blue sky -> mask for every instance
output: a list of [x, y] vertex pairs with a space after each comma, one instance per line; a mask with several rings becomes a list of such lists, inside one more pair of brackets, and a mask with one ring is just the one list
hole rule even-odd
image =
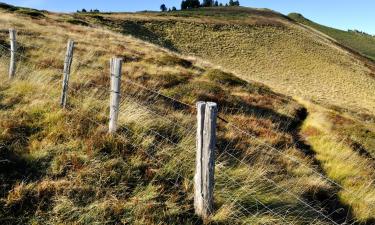
[[[241, 5], [245, 6], [261, 8], [269, 8], [285, 14], [292, 12], [297, 12], [302, 13], [305, 17], [322, 24], [341, 29], [355, 29], [362, 30], [368, 33], [375, 35], [375, 0], [286, 0], [240, 0]], [[129, 11], [152, 10], [158, 10], [160, 5], [164, 3], [169, 7], [175, 6], [179, 8], [181, 0], [124, 0], [120, 1], [112, 0], [27, 0], [0, 0], [7, 3], [16, 5], [61, 12], [72, 12], [84, 8], [88, 9], [92, 8], [96, 8], [102, 11]], [[222, 2], [227, 2], [227, 0], [223, 0]]]

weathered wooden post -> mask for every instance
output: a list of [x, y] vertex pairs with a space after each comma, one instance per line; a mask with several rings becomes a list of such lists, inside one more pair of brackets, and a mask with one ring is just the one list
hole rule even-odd
[[195, 187], [195, 199], [194, 205], [196, 214], [203, 217], [203, 219], [207, 219], [213, 211], [213, 202], [214, 180], [215, 155], [216, 133], [217, 104], [212, 102], [197, 102], [197, 138], [196, 143], [197, 147], [196, 162], [196, 170], [194, 179]]
[[203, 207], [203, 203], [202, 182], [203, 184], [202, 175], [202, 160], [203, 138], [203, 133], [204, 125], [205, 111], [206, 103], [204, 102], [197, 102], [196, 106], [197, 110], [197, 125], [196, 146], [196, 167], [194, 179], [194, 186], [195, 190], [194, 201], [194, 205], [195, 211], [197, 215], [202, 216]]
[[10, 40], [11, 54], [10, 60], [9, 73], [9, 77], [10, 79], [14, 78], [16, 70], [16, 48], [17, 50], [16, 41], [16, 30], [14, 29], [9, 29]]
[[65, 57], [64, 65], [63, 78], [62, 88], [61, 101], [60, 103], [62, 108], [66, 108], [67, 100], [67, 94], [68, 90], [70, 73], [71, 69], [71, 66], [73, 58], [74, 41], [73, 40], [69, 40], [67, 44], [67, 49]]
[[122, 59], [120, 58], [112, 58], [110, 62], [111, 80], [111, 84], [110, 105], [110, 114], [109, 129], [109, 133], [114, 134], [117, 130], [117, 125], [119, 110], [120, 97], [121, 97], [120, 93], [121, 79], [122, 63]]

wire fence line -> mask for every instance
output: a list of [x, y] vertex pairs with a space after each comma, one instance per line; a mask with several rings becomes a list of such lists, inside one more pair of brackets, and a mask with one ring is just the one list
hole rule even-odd
[[[240, 128], [235, 124], [229, 121], [222, 116], [219, 115], [218, 118], [219, 119], [234, 129], [242, 133], [253, 140], [254, 140], [259, 143], [259, 146], [266, 147], [266, 149], [262, 148], [258, 149], [260, 150], [267, 154], [267, 148], [268, 149], [275, 152], [280, 155], [283, 156], [307, 169], [312, 172], [316, 175], [334, 185], [356, 196], [353, 200], [361, 198], [366, 193], [363, 193], [359, 195], [358, 194], [346, 189], [346, 188], [335, 181], [329, 178], [320, 172], [308, 166], [307, 165], [296, 158], [287, 154], [286, 154], [282, 151], [272, 146], [271, 145], [252, 134], [248, 131]], [[137, 86], [152, 93], [155, 93], [156, 95], [160, 95], [167, 98], [186, 106], [188, 106], [195, 109], [195, 106], [190, 105], [186, 103], [182, 102], [178, 100], [175, 101], [174, 99], [168, 96], [166, 96], [160, 93], [160, 91], [156, 91], [148, 88], [140, 84], [137, 84]], [[131, 84], [136, 84], [135, 82], [131, 81]], [[356, 174], [360, 173], [360, 171], [359, 170]]]
[[[288, 158], [306, 168], [310, 169], [315, 174], [327, 181], [342, 188], [342, 186], [334, 181], [328, 178], [322, 174], [316, 171], [299, 160], [298, 159], [288, 155], [258, 138], [247, 131], [240, 128], [235, 124], [229, 121], [220, 115], [218, 118], [223, 122], [232, 128], [242, 133], [248, 137], [253, 139], [259, 142], [259, 150], [263, 150], [264, 146]], [[133, 81], [129, 79], [123, 79], [124, 82], [140, 88], [153, 94], [155, 98], [160, 96], [176, 103], [183, 105], [192, 110], [195, 110], [195, 106], [181, 101], [172, 97], [164, 95], [160, 90], [154, 90], [143, 85]], [[150, 109], [149, 105], [142, 104], [142, 100], [133, 95], [123, 99], [120, 105], [123, 105], [127, 103], [133, 103], [141, 107], [152, 114], [156, 116], [161, 118], [166, 119], [166, 116], [154, 111]], [[293, 196], [300, 202], [326, 219], [330, 222], [337, 224], [337, 223], [325, 215], [320, 209], [318, 210], [306, 202], [298, 198], [298, 196]], [[179, 143], [176, 143], [154, 130], [150, 129], [149, 131], [163, 139], [167, 142], [177, 147]], [[106, 89], [96, 84], [92, 85], [98, 90], [102, 91], [100, 98], [105, 95], [109, 93], [109, 89]], [[280, 217], [278, 213], [273, 212], [268, 206], [264, 204], [259, 200], [255, 198], [255, 200], [272, 214], [277, 215], [275, 216]], [[184, 130], [186, 131], [186, 135], [194, 137], [194, 125]], [[241, 162], [241, 164], [248, 166], [248, 164], [234, 156], [229, 152], [225, 150], [222, 154], [227, 154], [233, 157]], [[62, 70], [58, 68], [48, 65], [47, 69], [55, 70], [60, 73]], [[171, 120], [167, 118], [168, 121], [174, 123], [176, 127], [183, 127], [175, 120]], [[69, 88], [74, 94], [79, 95], [75, 89]], [[267, 180], [276, 186], [278, 186], [276, 182], [272, 180]], [[56, 80], [53, 84], [53, 86], [58, 84], [61, 80]], [[103, 126], [103, 124], [97, 123], [98, 122], [93, 120], [91, 121], [98, 124], [98, 126]], [[245, 206], [240, 205], [240, 207], [247, 211]], [[22, 56], [26, 60], [30, 60], [26, 56]], [[286, 193], [291, 192], [284, 189], [282, 190]], [[194, 151], [194, 146], [188, 150]], [[130, 132], [130, 130], [126, 127], [122, 127]], [[0, 46], [6, 50], [6, 46]], [[281, 216], [281, 217], [285, 223], [284, 217]], [[135, 97], [138, 101], [134, 101]], [[228, 179], [232, 179], [229, 175]], [[187, 180], [191, 182], [191, 178]], [[107, 112], [102, 112], [104, 114]], [[105, 117], [107, 115], [102, 115]], [[53, 96], [49, 96], [53, 98]], [[16, 54], [20, 55], [19, 53]]]
[[[176, 143], [173, 142], [167, 138], [156, 132], [152, 130], [153, 132], [166, 140], [167, 140], [167, 142], [174, 145], [174, 146], [178, 147]], [[145, 152], [149, 157], [158, 162], [162, 165], [162, 163], [157, 159], [153, 156], [146, 152]], [[124, 135], [116, 134], [116, 136], [120, 138], [124, 141], [126, 141], [127, 136], [126, 138]], [[91, 119], [91, 118], [87, 118], [91, 121], [99, 126], [104, 126], [104, 125], [97, 122], [97, 121]], [[181, 177], [186, 178], [187, 182], [188, 180], [191, 185], [192, 183], [192, 182], [190, 178], [188, 179], [182, 175], [181, 174], [177, 174]], [[50, 97], [51, 100], [55, 100], [55, 97], [50, 95], [46, 94], [46, 96]], [[129, 129], [125, 127], [122, 128], [124, 128], [128, 131], [126, 132], [132, 132], [132, 135], [136, 134]], [[130, 144], [134, 146], [133, 147], [139, 148], [141, 146], [138, 146], [135, 144], [131, 142]], [[144, 139], [143, 138], [146, 134], [145, 134], [142, 136], [138, 135], [139, 140], [140, 139]], [[238, 205], [242, 208], [247, 211], [247, 209], [241, 205]], [[152, 145], [160, 149], [161, 151], [160, 147], [157, 147], [155, 143], [154, 145], [152, 142]], [[126, 100], [125, 98], [121, 104], [123, 104]], [[257, 201], [261, 204], [262, 204], [258, 199]], [[234, 199], [230, 199], [231, 201], [236, 200]], [[239, 220], [239, 217], [236, 218], [234, 218]], [[80, 110], [78, 107], [76, 110]], [[99, 111], [95, 112], [98, 113], [99, 113]], [[102, 94], [104, 93], [106, 92], [102, 92]], [[103, 116], [105, 116], [104, 113]], [[194, 150], [192, 149], [191, 149], [192, 151]], [[249, 212], [248, 212], [249, 214], [251, 213]]]
[[[299, 162], [293, 159], [295, 158], [290, 157], [279, 150], [275, 148], [274, 148], [268, 144], [265, 144], [265, 142], [260, 142], [260, 145], [257, 147], [264, 147], [271, 148], [271, 150], [277, 150], [278, 153], [284, 156], [286, 156], [290, 159], [295, 162]], [[314, 170], [313, 169], [314, 174], [319, 175], [322, 179], [326, 179], [330, 182], [337, 185], [337, 186], [342, 187], [341, 185], [330, 179], [325, 177], [325, 176], [318, 172]], [[246, 132], [229, 122], [224, 119], [222, 120], [225, 120], [225, 123], [230, 125], [237, 130], [241, 131], [242, 132]], [[260, 140], [253, 135], [252, 135], [247, 132], [246, 133], [247, 135], [248, 133], [250, 137], [257, 141]], [[258, 150], [263, 150], [266, 154], [266, 149], [259, 148], [261, 149]], [[310, 169], [304, 164], [300, 164], [304, 167]], [[243, 162], [243, 160], [239, 160], [241, 161], [242, 164]], [[362, 196], [358, 196], [359, 199]], [[234, 157], [233, 155], [230, 156]], [[237, 158], [236, 158], [237, 160], [239, 159]], [[158, 92], [157, 94], [159, 94]], [[229, 152], [228, 154], [230, 154]]]
[[[272, 214], [273, 214], [279, 217], [285, 222], [289, 224], [291, 224], [292, 223], [286, 221], [284, 217], [277, 213], [276, 213], [266, 205], [259, 200], [254, 197], [253, 197], [255, 201], [261, 205], [268, 211]], [[135, 133], [131, 130], [125, 126], [121, 128], [123, 128], [126, 130], [125, 134], [129, 134], [129, 133], [133, 136], [137, 136], [140, 140], [144, 138], [147, 134], [145, 133], [141, 133], [144, 135], [140, 135]], [[156, 132], [156, 134], [165, 139], [167, 143], [171, 144], [177, 148], [180, 146], [167, 138], [161, 135]], [[145, 153], [151, 158], [156, 161], [162, 165], [163, 163], [154, 156], [153, 156], [146, 151]], [[238, 203], [239, 207], [244, 210], [248, 213], [253, 216], [257, 216], [256, 215], [251, 213], [247, 208]], [[178, 173], [179, 176], [186, 179], [189, 183], [191, 185], [193, 185], [192, 179]], [[116, 136], [123, 140], [123, 141], [127, 141], [127, 137], [116, 132]], [[151, 145], [157, 148], [161, 151], [165, 151], [157, 145], [153, 143]], [[142, 147], [132, 142], [129, 144], [133, 145], [133, 147], [137, 148]], [[99, 123], [94, 120], [89, 119], [93, 122], [95, 123], [99, 126], [103, 126], [105, 125]], [[233, 198], [228, 199], [228, 200], [237, 202], [237, 199]], [[233, 180], [228, 174], [226, 177], [232, 180]], [[194, 149], [188, 149], [193, 153], [194, 153]], [[236, 217], [235, 219], [240, 219], [240, 217]], [[150, 131], [152, 131], [151, 128]]]
[[[153, 133], [166, 140], [166, 142], [167, 142], [178, 148], [180, 146], [176, 143], [175, 143], [166, 137], [155, 131], [151, 129], [148, 129]], [[273, 214], [277, 215], [279, 217], [285, 222], [286, 222], [284, 218], [278, 214], [272, 211], [272, 210], [259, 200], [254, 197], [255, 201], [263, 206]], [[128, 131], [126, 132], [131, 132], [133, 136], [135, 133], [125, 126], [126, 127], [122, 127]], [[245, 207], [240, 204], [239, 203], [240, 208], [244, 209], [246, 211], [250, 214], [250, 213]], [[145, 135], [141, 136], [138, 136], [140, 140], [144, 138], [146, 134], [144, 132], [143, 134]], [[189, 152], [190, 150], [193, 154], [194, 153], [194, 149], [188, 149]], [[122, 103], [119, 105], [123, 105], [124, 104], [126, 100], [124, 99]], [[118, 135], [122, 138], [126, 138], [124, 136], [117, 134]], [[192, 185], [192, 183], [191, 179], [186, 179], [191, 183]], [[151, 158], [155, 159], [154, 157], [148, 154], [148, 156], [153, 157]], [[234, 180], [229, 176], [226, 177], [230, 179]], [[183, 175], [179, 174], [179, 176], [184, 177]], [[137, 105], [141, 105], [142, 104], [136, 103]], [[151, 144], [156, 147], [155, 144]], [[161, 150], [163, 150], [159, 148], [161, 147], [157, 147]], [[143, 104], [142, 107], [145, 107]], [[234, 199], [229, 199], [232, 200], [236, 200]], [[134, 103], [134, 102], [135, 101], [131, 102]], [[191, 134], [194, 135], [196, 134]], [[123, 108], [122, 106], [121, 108]], [[163, 118], [165, 118], [164, 116]], [[93, 122], [95, 122], [94, 120]], [[100, 125], [99, 123], [98, 125]], [[137, 147], [139, 147], [138, 145]], [[186, 149], [185, 150], [186, 152]], [[219, 157], [220, 159], [220, 156]]]
[[161, 93], [156, 93], [159, 94]]
[[[136, 135], [139, 140], [143, 139], [147, 134], [146, 133], [142, 133], [142, 135], [137, 134], [125, 126], [126, 127], [121, 127], [126, 130], [125, 134], [131, 134], [131, 136], [132, 136]], [[141, 150], [141, 146], [136, 144], [133, 142], [128, 142], [127, 137], [118, 133], [115, 135], [125, 142], [129, 143], [134, 147]], [[157, 162], [162, 166], [164, 162], [163, 162], [152, 155], [146, 151], [143, 153], [145, 153], [152, 159]], [[177, 173], [180, 177], [184, 178], [188, 181], [190, 185], [193, 185], [192, 179]], [[157, 133], [159, 135], [166, 140], [169, 144], [173, 144], [176, 147], [180, 147], [175, 143], [174, 143], [167, 138]], [[96, 121], [91, 119], [92, 118], [87, 118], [91, 121], [99, 126], [106, 126], [103, 124], [101, 124]], [[163, 151], [163, 149], [162, 149], [154, 143], [150, 144], [161, 151]], [[251, 214], [245, 207], [240, 204], [239, 205], [239, 206], [250, 214]], [[269, 210], [269, 208], [261, 202], [258, 200], [256, 200], [258, 203], [264, 205], [267, 210]], [[232, 198], [231, 197], [230, 201], [237, 201], [236, 199]], [[49, 96], [51, 100], [55, 100], [53, 96]], [[240, 222], [240, 217], [236, 217], [234, 218], [239, 220]], [[77, 108], [76, 110], [77, 112], [81, 109]], [[191, 152], [194, 150], [190, 148]], [[270, 211], [273, 213], [271, 209]]]
[[[314, 173], [316, 175], [334, 185], [352, 194], [356, 194], [356, 199], [362, 198], [361, 197], [366, 193], [363, 193], [363, 195], [359, 195], [348, 190], [346, 188], [335, 181], [329, 178], [320, 172], [308, 166], [307, 165], [296, 158], [287, 154], [286, 154], [282, 151], [272, 146], [249, 132], [249, 131], [239, 128], [239, 126], [229, 121], [222, 116], [218, 115], [218, 119], [219, 119], [234, 129], [242, 133], [253, 140], [257, 141], [260, 145], [264, 147], [277, 153], [278, 154], [286, 157], [292, 161], [298, 164]], [[187, 103], [183, 102], [180, 101], [168, 96], [163, 95], [160, 91], [156, 91], [146, 87], [133, 81], [125, 80], [125, 82], [128, 82], [137, 86], [152, 93], [165, 97], [165, 98], [173, 100], [173, 101], [189, 107], [195, 109], [195, 106], [193, 106]], [[267, 152], [266, 149], [261, 148], [260, 150]], [[357, 175], [359, 172], [358, 170]]]

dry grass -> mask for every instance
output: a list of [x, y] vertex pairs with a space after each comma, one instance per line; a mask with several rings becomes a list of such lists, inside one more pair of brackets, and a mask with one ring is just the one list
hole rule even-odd
[[[124, 100], [121, 109], [119, 136], [107, 136], [108, 106], [109, 58], [115, 55], [124, 58], [123, 77], [190, 104], [200, 100], [209, 100], [218, 102], [222, 116], [257, 137], [252, 138], [239, 132], [230, 125], [220, 122], [218, 126], [218, 142], [215, 197], [215, 213], [208, 222], [214, 224], [280, 224], [284, 223], [301, 224], [330, 224], [325, 217], [302, 202], [306, 202], [338, 222], [345, 220], [346, 211], [335, 211], [345, 205], [338, 200], [334, 186], [312, 171], [318, 166], [305, 150], [299, 147], [294, 128], [301, 122], [299, 116], [302, 106], [290, 98], [273, 92], [263, 85], [242, 80], [231, 74], [180, 57], [168, 51], [128, 36], [100, 29], [73, 25], [66, 22], [72, 15], [46, 14], [44, 18], [33, 19], [2, 13], [0, 17], [0, 43], [7, 43], [7, 28], [14, 27], [18, 30], [18, 38], [22, 53], [28, 58], [19, 58], [16, 80], [1, 83], [0, 89], [0, 171], [1, 190], [0, 195], [0, 221], [4, 224], [198, 224], [204, 223], [194, 215], [192, 184], [195, 158], [194, 127], [195, 118], [193, 110], [123, 82]], [[69, 95], [69, 110], [61, 110], [58, 105], [60, 90], [61, 73], [66, 43], [69, 37], [77, 41]], [[5, 81], [7, 74], [8, 54], [2, 51], [0, 59], [0, 76]], [[347, 220], [361, 219], [363, 223], [371, 217], [363, 216]]]

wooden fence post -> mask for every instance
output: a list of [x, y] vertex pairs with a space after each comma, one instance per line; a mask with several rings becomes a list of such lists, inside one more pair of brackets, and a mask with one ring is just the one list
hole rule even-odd
[[73, 40], [69, 40], [67, 44], [67, 49], [65, 57], [64, 65], [63, 78], [62, 88], [61, 101], [60, 103], [62, 108], [66, 108], [67, 100], [67, 96], [69, 81], [70, 74], [73, 57], [74, 42]]
[[17, 50], [16, 41], [16, 30], [14, 29], [9, 29], [10, 40], [11, 52], [10, 62], [9, 71], [9, 77], [10, 79], [14, 78], [16, 70], [16, 48]]
[[112, 58], [110, 62], [111, 80], [111, 84], [110, 105], [110, 114], [109, 129], [109, 133], [112, 134], [116, 132], [117, 130], [117, 125], [119, 110], [120, 97], [121, 97], [120, 93], [121, 79], [122, 63], [122, 59], [120, 58]]
[[202, 177], [202, 160], [203, 138], [203, 133], [204, 125], [205, 111], [206, 103], [204, 102], [197, 102], [196, 106], [197, 110], [197, 126], [196, 147], [197, 151], [196, 152], [196, 167], [194, 179], [194, 186], [195, 190], [194, 201], [194, 205], [195, 211], [197, 215], [202, 216], [203, 208], [203, 203], [202, 182], [203, 182]]
[[214, 180], [215, 154], [216, 136], [217, 104], [212, 102], [197, 102], [197, 118], [198, 122], [197, 129], [197, 158], [195, 178], [195, 210], [196, 214], [203, 217], [203, 219], [207, 219], [213, 212], [213, 202]]

